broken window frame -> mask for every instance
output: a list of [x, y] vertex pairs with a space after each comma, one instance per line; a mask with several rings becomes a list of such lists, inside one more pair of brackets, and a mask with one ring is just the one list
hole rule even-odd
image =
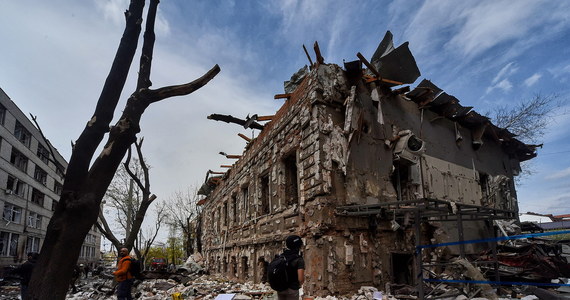
[[16, 121], [16, 123], [14, 131], [14, 136], [23, 144], [28, 148], [30, 147], [31, 141], [31, 133], [18, 121]]
[[19, 234], [10, 232], [2, 231], [0, 231], [0, 256], [13, 256], [13, 257], [17, 256], [18, 245], [19, 239]]
[[15, 177], [10, 175], [8, 175], [6, 193], [8, 194], [12, 193], [21, 197], [24, 198], [25, 194], [25, 192], [26, 184]]
[[22, 217], [22, 215], [23, 209], [20, 207], [10, 203], [5, 203], [4, 205], [3, 216], [3, 220], [17, 224], [20, 224]]
[[42, 216], [39, 214], [35, 212], [30, 211], [28, 214], [27, 221], [27, 226], [33, 228], [37, 229], [41, 229], [42, 221]]
[[45, 194], [41, 192], [37, 189], [36, 188], [32, 188], [32, 193], [31, 202], [43, 207], [45, 199]]
[[40, 243], [41, 241], [39, 237], [28, 236], [26, 240], [26, 253], [33, 252], [39, 252], [40, 250]]
[[53, 189], [54, 193], [58, 195], [58, 196], [62, 196], [61, 195], [63, 189], [63, 185], [57, 181], [54, 181], [54, 187]]
[[10, 161], [12, 165], [13, 165], [20, 170], [25, 173], [27, 172], [28, 162], [29, 160], [27, 156], [26, 156], [17, 149], [14, 147], [12, 147]]
[[39, 159], [47, 165], [49, 163], [49, 159], [50, 153], [48, 149], [44, 147], [41, 143], [38, 143], [37, 151], [37, 155]]
[[37, 165], [35, 166], [34, 175], [34, 179], [39, 182], [43, 184], [45, 186], [47, 183], [47, 176], [48, 176], [47, 172]]

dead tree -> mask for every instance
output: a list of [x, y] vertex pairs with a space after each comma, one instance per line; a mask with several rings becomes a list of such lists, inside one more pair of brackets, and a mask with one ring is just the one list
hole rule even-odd
[[147, 228], [147, 231], [145, 233], [141, 232], [141, 240], [139, 240], [140, 245], [134, 248], [136, 253], [138, 257], [141, 261], [145, 262], [144, 264], [146, 267], [146, 262], [150, 249], [154, 242], [161, 228], [166, 222], [168, 215], [166, 212], [166, 206], [167, 205], [163, 204], [156, 209], [156, 220], [154, 224], [154, 228]]
[[[139, 124], [142, 114], [150, 104], [175, 96], [188, 95], [208, 83], [220, 70], [219, 65], [215, 66], [200, 78], [185, 84], [155, 89], [151, 89], [150, 73], [154, 42], [154, 24], [159, 0], [151, 0], [147, 17], [137, 85], [135, 92], [130, 96], [120, 118], [115, 125], [109, 128], [115, 110], [125, 83], [136, 49], [141, 30], [143, 8], [145, 4], [145, 0], [132, 0], [126, 13], [126, 26], [113, 63], [96, 106], [94, 113], [75, 144], [67, 170], [60, 200], [48, 226], [46, 237], [30, 283], [28, 299], [64, 299], [73, 273], [73, 268], [78, 258], [84, 238], [99, 216], [101, 201], [125, 153], [136, 140], [136, 135], [140, 130]], [[102, 151], [91, 164], [95, 151], [108, 132], [108, 139]]]
[[172, 196], [167, 207], [171, 224], [177, 228], [181, 229], [183, 234], [185, 255], [189, 256], [194, 253], [194, 240], [196, 237], [196, 224], [197, 218], [201, 211], [200, 207], [196, 205], [198, 201], [197, 189], [187, 189], [186, 192], [178, 191]]
[[[130, 249], [134, 248], [140, 258], [140, 252], [138, 248], [135, 244], [139, 232], [147, 211], [150, 206], [156, 198], [155, 194], [151, 194], [150, 185], [149, 169], [144, 160], [142, 152], [142, 147], [143, 139], [141, 138], [139, 142], [134, 142], [136, 149], [139, 163], [142, 173], [144, 182], [139, 178], [139, 174], [134, 172], [130, 167], [131, 155], [131, 148], [128, 148], [127, 157], [123, 165], [125, 170], [130, 178], [137, 186], [142, 193], [141, 199], [135, 203], [139, 207], [133, 208], [133, 212], [127, 211], [124, 212], [126, 217], [124, 221], [125, 239], [124, 244], [114, 235], [102, 211], [99, 214], [99, 221], [95, 224], [101, 232], [115, 247], [118, 251], [122, 246]], [[131, 199], [123, 199], [119, 201], [121, 206], [132, 206], [133, 195], [128, 195]]]

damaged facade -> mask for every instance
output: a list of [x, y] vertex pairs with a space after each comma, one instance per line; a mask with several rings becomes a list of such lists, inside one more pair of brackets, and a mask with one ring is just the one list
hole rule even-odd
[[[295, 75], [286, 85], [287, 100], [272, 119], [248, 145], [241, 156], [224, 175], [208, 179], [202, 191], [208, 195], [203, 204], [201, 243], [208, 270], [232, 280], [261, 282], [264, 278], [265, 265], [284, 248], [283, 240], [290, 234], [302, 235], [305, 245], [303, 252], [306, 263], [304, 294], [314, 296], [350, 293], [365, 285], [384, 287], [388, 283], [417, 284], [416, 273], [419, 267], [414, 252], [417, 245], [482, 238], [494, 235], [492, 218], [515, 218], [518, 211], [513, 179], [519, 170], [519, 163], [535, 156], [533, 148], [518, 141], [507, 131], [496, 127], [488, 120], [426, 80], [411, 91], [399, 85], [414, 82], [420, 75], [406, 43], [394, 49], [389, 32], [368, 64], [365, 58], [343, 65], [325, 64], [316, 47], [317, 63]], [[473, 244], [424, 251], [424, 260], [434, 260], [477, 251], [484, 245]]]

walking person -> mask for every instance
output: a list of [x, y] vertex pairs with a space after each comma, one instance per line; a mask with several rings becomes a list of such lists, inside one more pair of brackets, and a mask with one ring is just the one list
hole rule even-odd
[[278, 300], [299, 300], [299, 290], [304, 282], [304, 277], [305, 263], [300, 251], [303, 243], [300, 237], [296, 235], [292, 235], [286, 238], [286, 245], [287, 249], [284, 250], [283, 254], [286, 258], [288, 263], [286, 268], [288, 276], [288, 288], [283, 291], [278, 291]]
[[117, 300], [132, 300], [131, 289], [134, 280], [133, 276], [129, 270], [131, 263], [131, 257], [129, 256], [129, 252], [127, 248], [121, 248], [119, 252], [119, 259], [117, 265], [117, 270], [113, 272], [115, 279], [118, 283], [117, 290]]
[[27, 299], [29, 281], [30, 281], [33, 270], [38, 258], [39, 254], [35, 252], [29, 252], [27, 255], [27, 261], [22, 264], [12, 272], [21, 276], [21, 280], [20, 289], [21, 299]]

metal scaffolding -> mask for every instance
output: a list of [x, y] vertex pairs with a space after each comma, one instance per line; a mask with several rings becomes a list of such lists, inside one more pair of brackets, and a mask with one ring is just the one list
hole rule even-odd
[[[415, 261], [416, 266], [414, 270], [419, 299], [424, 299], [424, 280], [423, 271], [425, 267], [434, 266], [433, 264], [427, 265], [423, 263], [422, 256], [421, 224], [425, 222], [456, 222], [458, 237], [457, 245], [459, 248], [460, 257], [465, 259], [464, 228], [463, 221], [490, 221], [504, 219], [516, 219], [517, 215], [515, 211], [472, 205], [436, 199], [422, 198], [422, 199], [381, 203], [376, 204], [341, 206], [336, 208], [336, 214], [342, 216], [377, 216], [392, 217], [395, 219], [403, 219], [406, 215], [414, 217], [409, 220], [413, 220], [415, 229], [415, 242], [416, 246]], [[495, 274], [495, 280], [499, 282], [498, 262], [497, 258], [496, 241], [492, 243], [493, 261], [487, 262], [494, 264]]]

